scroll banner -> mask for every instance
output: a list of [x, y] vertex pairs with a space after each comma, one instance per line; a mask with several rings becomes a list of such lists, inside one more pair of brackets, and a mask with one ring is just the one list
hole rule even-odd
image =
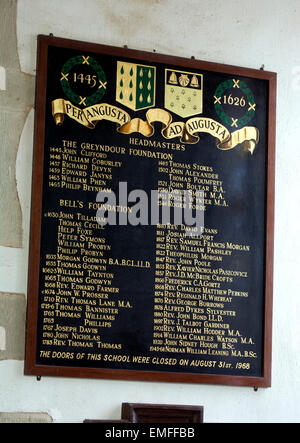
[[218, 140], [216, 144], [218, 149], [225, 150], [232, 149], [238, 145], [243, 143], [244, 148], [252, 154], [259, 139], [259, 133], [258, 129], [252, 126], [246, 126], [231, 133], [227, 128], [220, 123], [210, 118], [196, 116], [184, 122], [172, 122], [172, 117], [169, 112], [159, 108], [151, 108], [146, 113], [146, 121], [139, 118], [131, 119], [130, 115], [125, 111], [115, 106], [105, 103], [98, 104], [82, 109], [75, 106], [69, 101], [62, 99], [57, 99], [52, 102], [52, 112], [56, 125], [63, 125], [64, 115], [67, 115], [88, 128], [94, 129], [99, 120], [110, 120], [118, 125], [118, 132], [128, 135], [132, 133], [137, 132], [147, 137], [151, 136], [155, 133], [154, 123], [159, 121], [162, 125], [161, 133], [164, 138], [169, 139], [179, 137], [181, 143], [194, 144], [199, 141], [198, 133], [205, 132], [213, 136]]

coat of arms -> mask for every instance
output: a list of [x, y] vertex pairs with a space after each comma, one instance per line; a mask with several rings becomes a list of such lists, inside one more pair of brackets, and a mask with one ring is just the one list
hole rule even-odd
[[169, 69], [165, 69], [165, 108], [183, 117], [188, 117], [203, 113], [203, 75], [198, 73], [185, 72]]
[[135, 111], [151, 107], [155, 105], [156, 68], [151, 66], [142, 65], [120, 61], [117, 62], [116, 95], [116, 101]]

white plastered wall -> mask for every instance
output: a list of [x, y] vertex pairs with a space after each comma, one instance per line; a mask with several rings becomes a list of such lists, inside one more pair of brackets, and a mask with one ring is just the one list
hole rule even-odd
[[[57, 378], [43, 377], [41, 381], [23, 375], [23, 361], [9, 360], [0, 361], [0, 411], [41, 411], [49, 413], [55, 422], [82, 422], [85, 418], [120, 419], [121, 402], [163, 403], [204, 405], [206, 422], [298, 422], [300, 417], [300, 324], [298, 318], [300, 310], [299, 269], [300, 234], [299, 223], [300, 217], [299, 200], [300, 155], [298, 130], [300, 121], [300, 0], [256, 0], [249, 1], [241, 0], [118, 0], [62, 0], [18, 0], [17, 23], [18, 54], [22, 72], [35, 75], [36, 35], [51, 33], [55, 36], [131, 48], [205, 60], [259, 69], [264, 64], [266, 70], [278, 72], [276, 178], [275, 245], [273, 332], [273, 360], [272, 387], [254, 392], [252, 388], [142, 382]], [[23, 248], [0, 247], [0, 292], [26, 293], [31, 164], [34, 111], [30, 110], [20, 140], [16, 168], [16, 178], [23, 219]], [[2, 69], [0, 89], [7, 86]], [[5, 345], [4, 332], [0, 343]]]

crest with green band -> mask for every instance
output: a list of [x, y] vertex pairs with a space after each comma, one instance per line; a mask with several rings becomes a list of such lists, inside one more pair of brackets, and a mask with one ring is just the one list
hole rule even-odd
[[[243, 81], [236, 79], [229, 79], [219, 84], [214, 94], [214, 107], [217, 114], [220, 118], [222, 122], [228, 126], [240, 129], [249, 123], [254, 116], [255, 115], [256, 105], [254, 97], [249, 87]], [[223, 110], [225, 105], [228, 109], [228, 105], [233, 109], [245, 110], [244, 114], [240, 117], [234, 116], [234, 111], [231, 115]]]
[[156, 67], [121, 61], [117, 61], [116, 94], [116, 101], [129, 108], [135, 111], [152, 107], [155, 105], [156, 74]]
[[[60, 80], [63, 91], [70, 101], [78, 105], [85, 106], [90, 106], [99, 102], [105, 94], [107, 85], [106, 76], [101, 66], [93, 57], [80, 55], [70, 58], [63, 66], [61, 72], [61, 76]], [[79, 92], [74, 90], [74, 84], [84, 87], [81, 96]], [[89, 86], [91, 94], [86, 94], [87, 88]]]

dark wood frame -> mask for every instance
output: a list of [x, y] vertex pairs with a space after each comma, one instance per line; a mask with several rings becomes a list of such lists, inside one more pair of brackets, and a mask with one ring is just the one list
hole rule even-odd
[[137, 403], [122, 403], [121, 420], [85, 419], [83, 423], [179, 423], [184, 424], [188, 423], [190, 424], [203, 423], [204, 406], [186, 405], [158, 404]]
[[161, 404], [127, 403], [122, 403], [122, 419], [132, 423], [203, 423], [203, 406], [177, 405]]
[[[274, 219], [275, 161], [276, 89], [276, 73], [208, 62], [147, 52], [83, 42], [48, 36], [38, 35], [35, 116], [33, 170], [31, 217], [29, 262], [26, 349], [25, 365], [24, 370], [25, 375], [78, 377], [133, 380], [175, 382], [216, 384], [261, 387], [271, 387], [272, 310]], [[47, 366], [41, 365], [36, 365], [35, 356], [37, 333], [37, 322], [40, 251], [43, 171], [43, 156], [44, 144], [47, 72], [47, 50], [49, 45], [78, 49], [115, 56], [123, 56], [135, 58], [150, 62], [157, 62], [216, 72], [246, 76], [266, 80], [269, 86], [267, 149], [267, 168], [266, 172], [267, 182], [266, 202], [265, 283], [264, 342], [264, 350], [263, 377], [228, 376], [221, 375], [146, 371]]]

